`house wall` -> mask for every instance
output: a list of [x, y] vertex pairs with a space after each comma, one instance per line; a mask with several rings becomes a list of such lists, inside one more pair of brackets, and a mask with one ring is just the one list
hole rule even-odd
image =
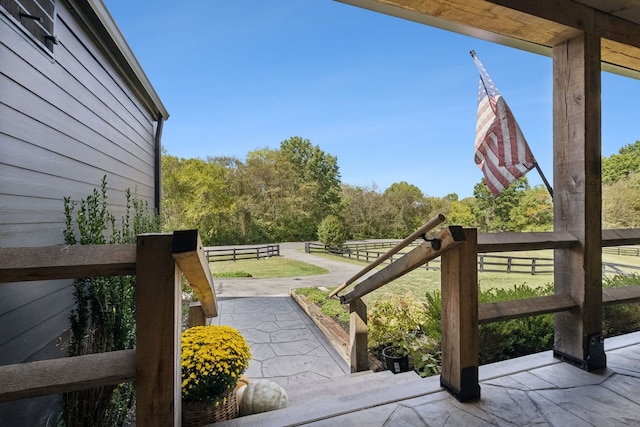
[[[124, 192], [127, 188], [154, 206], [154, 157], [155, 117], [136, 97], [79, 18], [61, 0], [57, 5], [54, 33], [59, 41], [51, 54], [20, 30], [14, 21], [0, 10], [0, 247], [40, 246], [63, 244], [64, 214], [63, 197], [68, 196], [77, 201], [91, 193], [107, 175], [109, 207], [119, 218], [124, 211]], [[69, 326], [68, 315], [73, 304], [70, 281], [4, 284], [0, 288], [0, 364], [11, 364], [65, 354], [54, 345]], [[0, 405], [0, 425], [43, 425], [52, 408], [31, 403], [32, 399]], [[33, 413], [27, 418], [20, 418], [27, 409]]]

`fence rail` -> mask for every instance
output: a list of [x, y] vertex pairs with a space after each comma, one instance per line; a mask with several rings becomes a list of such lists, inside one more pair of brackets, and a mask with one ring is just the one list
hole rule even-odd
[[[537, 275], [544, 274], [553, 274], [553, 258], [508, 256], [502, 255], [490, 255], [478, 253], [478, 272], [487, 272], [525, 274]], [[310, 242], [305, 243], [305, 249], [306, 253], [319, 252], [327, 253], [363, 262], [371, 263], [386, 253], [370, 249], [392, 247], [396, 242], [384, 242], [349, 244], [339, 247], [326, 247], [322, 243]], [[628, 274], [636, 271], [640, 273], [640, 266], [603, 262], [602, 267], [603, 275], [610, 274]], [[603, 248], [603, 252], [624, 255], [636, 256], [634, 252], [640, 248], [619, 247]], [[440, 258], [424, 264], [424, 269], [439, 271], [440, 267]], [[390, 264], [405, 254], [398, 253], [386, 260], [381, 265]], [[413, 245], [420, 244], [417, 240]]]
[[280, 255], [280, 246], [276, 244], [277, 245], [264, 245], [252, 247], [242, 247], [220, 248], [208, 247], [204, 249], [208, 262], [235, 261], [243, 259], [256, 259], [267, 258]]
[[602, 251], [604, 253], [618, 255], [632, 256], [636, 256], [636, 257], [640, 256], [640, 247], [611, 247], [607, 248], [603, 248]]

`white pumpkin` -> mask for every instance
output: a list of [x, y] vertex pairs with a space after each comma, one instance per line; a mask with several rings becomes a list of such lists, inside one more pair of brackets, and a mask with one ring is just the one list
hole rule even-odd
[[284, 389], [277, 383], [264, 379], [252, 380], [248, 385], [241, 387], [237, 390], [237, 395], [239, 402], [239, 412], [241, 416], [270, 411], [286, 407], [288, 403], [288, 398]]

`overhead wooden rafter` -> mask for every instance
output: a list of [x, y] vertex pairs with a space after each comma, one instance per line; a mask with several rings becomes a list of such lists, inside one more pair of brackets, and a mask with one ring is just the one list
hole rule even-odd
[[394, 16], [509, 46], [550, 56], [553, 47], [584, 31], [602, 38], [601, 49], [602, 69], [640, 79], [640, 6], [638, 0], [617, 0], [614, 5], [608, 0], [575, 1], [569, 0], [552, 1], [534, 0], [337, 0], [342, 2]]

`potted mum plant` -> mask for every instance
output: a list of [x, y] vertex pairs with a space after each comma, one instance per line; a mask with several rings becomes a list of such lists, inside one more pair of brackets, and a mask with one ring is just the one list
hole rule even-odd
[[221, 326], [212, 325], [188, 328], [183, 332], [181, 342], [182, 351], [181, 360], [182, 388], [182, 426], [198, 426], [233, 418], [238, 415], [238, 406], [234, 390], [239, 378], [247, 369], [251, 355], [250, 348], [244, 337], [235, 329], [229, 326]]

